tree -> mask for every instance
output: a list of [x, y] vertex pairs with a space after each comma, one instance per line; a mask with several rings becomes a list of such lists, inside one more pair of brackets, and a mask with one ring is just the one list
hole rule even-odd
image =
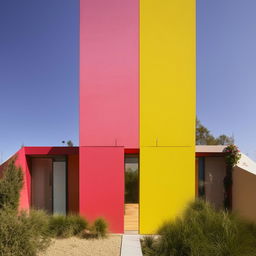
[[212, 136], [210, 132], [206, 127], [201, 124], [201, 123], [197, 118], [196, 123], [196, 145], [213, 145], [215, 144], [215, 140], [214, 136]]
[[68, 145], [66, 146], [68, 147], [74, 147], [74, 142], [73, 144], [72, 140], [68, 140], [66, 144], [66, 141], [64, 140], [60, 143]]
[[202, 124], [197, 118], [196, 121], [196, 145], [227, 145], [234, 144], [234, 137], [232, 136], [228, 136], [224, 134], [221, 135], [215, 138], [211, 133], [210, 130], [203, 125]]
[[70, 147], [74, 147], [74, 143], [70, 140], [67, 141], [67, 146]]
[[234, 144], [234, 137], [232, 136], [228, 136], [223, 134], [218, 137], [216, 139], [217, 144], [222, 145], [229, 145]]
[[19, 205], [20, 192], [23, 186], [23, 173], [21, 169], [21, 168], [16, 167], [15, 162], [16, 159], [12, 159], [4, 170], [2, 179], [0, 181], [0, 209], [4, 208], [5, 207], [9, 207], [10, 209], [17, 210]]

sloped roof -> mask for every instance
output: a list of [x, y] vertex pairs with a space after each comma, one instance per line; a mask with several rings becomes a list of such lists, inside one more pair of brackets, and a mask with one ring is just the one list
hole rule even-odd
[[247, 156], [242, 153], [241, 156], [241, 158], [238, 164], [237, 163], [237, 167], [238, 167], [248, 172], [256, 175], [256, 162], [251, 159]]

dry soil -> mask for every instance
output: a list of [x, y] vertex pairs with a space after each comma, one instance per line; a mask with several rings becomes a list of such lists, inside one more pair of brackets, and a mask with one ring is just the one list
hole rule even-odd
[[39, 256], [120, 256], [121, 236], [117, 235], [110, 235], [104, 239], [81, 239], [74, 237], [66, 239], [59, 239], [53, 240], [52, 244], [45, 253], [41, 253]]

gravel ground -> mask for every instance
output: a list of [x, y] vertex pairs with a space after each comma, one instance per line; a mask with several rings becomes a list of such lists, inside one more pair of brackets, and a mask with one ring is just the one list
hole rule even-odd
[[121, 235], [110, 235], [104, 239], [91, 239], [87, 240], [85, 239], [81, 239], [74, 237], [67, 239], [60, 239], [54, 240], [52, 245], [49, 247], [45, 253], [42, 253], [38, 256], [120, 256], [121, 239]]

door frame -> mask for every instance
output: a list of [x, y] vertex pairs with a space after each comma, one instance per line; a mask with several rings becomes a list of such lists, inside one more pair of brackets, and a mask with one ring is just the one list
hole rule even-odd
[[54, 198], [54, 191], [53, 187], [54, 181], [53, 172], [54, 162], [65, 162], [66, 164], [65, 170], [66, 182], [65, 186], [66, 188], [65, 198], [66, 204], [66, 215], [68, 215], [68, 156], [66, 155], [37, 155], [33, 156], [29, 156], [29, 162], [28, 160], [29, 165], [30, 175], [31, 176], [30, 183], [31, 190], [30, 197], [30, 207], [33, 207], [32, 194], [33, 193], [32, 188], [33, 177], [32, 176], [33, 171], [32, 168], [32, 159], [45, 158], [51, 159], [52, 161], [52, 166], [51, 164], [52, 171], [51, 176], [52, 192], [51, 190], [52, 196], [51, 215], [53, 215], [54, 203], [53, 196]]
[[[125, 160], [128, 155], [128, 157], [137, 156], [138, 158], [138, 230], [134, 230], [140, 232], [140, 154], [139, 150], [135, 149], [131, 149], [133, 150], [125, 150], [124, 155], [124, 173], [125, 171]], [[125, 197], [125, 172], [124, 175], [124, 217], [125, 215], [125, 204], [126, 206]], [[127, 232], [127, 229], [126, 231], [124, 227], [124, 232]], [[124, 222], [124, 226], [125, 228], [125, 224]]]

